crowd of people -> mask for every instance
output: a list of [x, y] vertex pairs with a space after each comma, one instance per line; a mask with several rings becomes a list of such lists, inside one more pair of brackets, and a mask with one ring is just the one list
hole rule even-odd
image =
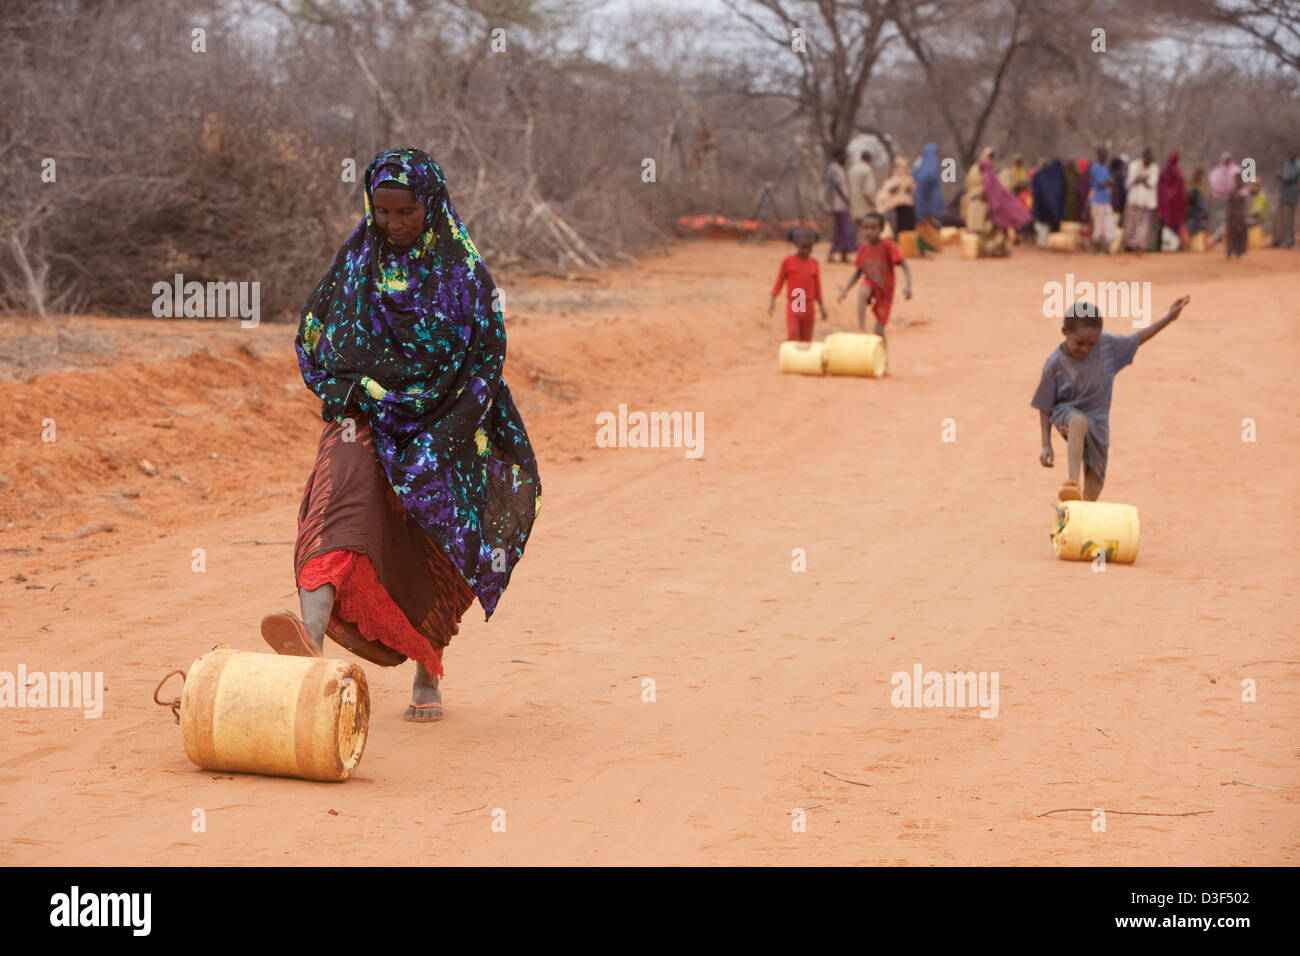
[[[892, 174], [878, 186], [869, 152], [861, 152], [846, 169], [846, 151], [836, 151], [826, 173], [826, 195], [833, 221], [830, 255], [846, 260], [858, 247], [856, 230], [873, 211], [886, 217], [894, 233], [916, 230], [921, 251], [936, 243], [931, 230], [953, 225], [978, 235], [980, 256], [1007, 255], [1013, 242], [1036, 240], [1043, 247], [1064, 222], [1077, 222], [1088, 245], [1098, 254], [1120, 249], [1135, 252], [1205, 249], [1221, 245], [1227, 258], [1245, 254], [1249, 227], [1269, 225], [1270, 203], [1252, 164], [1240, 163], [1226, 150], [1208, 174], [1199, 165], [1186, 177], [1177, 151], [1170, 151], [1161, 167], [1149, 146], [1133, 159], [1098, 147], [1094, 158], [1068, 162], [1044, 157], [1028, 168], [1019, 152], [998, 171], [993, 148], [986, 148], [967, 172], [960, 190], [945, 203], [938, 146], [930, 143], [914, 167], [902, 156], [894, 156]], [[1278, 247], [1295, 249], [1297, 201], [1300, 197], [1300, 155], [1294, 149], [1275, 175], [1279, 189], [1273, 239]]]

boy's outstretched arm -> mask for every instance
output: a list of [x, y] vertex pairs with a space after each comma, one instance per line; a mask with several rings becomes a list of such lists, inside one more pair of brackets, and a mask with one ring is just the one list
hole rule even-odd
[[1183, 296], [1173, 303], [1164, 317], [1157, 322], [1137, 332], [1139, 345], [1143, 344], [1179, 317], [1182, 310], [1190, 301], [1190, 296]]
[[1045, 467], [1052, 467], [1054, 463], [1054, 454], [1051, 441], [1051, 412], [1040, 409], [1040, 420], [1042, 436], [1042, 450], [1040, 454], [1040, 463]]
[[902, 260], [900, 264], [905, 278], [904, 297], [909, 300], [912, 296], [912, 279], [910, 269], [906, 260]]

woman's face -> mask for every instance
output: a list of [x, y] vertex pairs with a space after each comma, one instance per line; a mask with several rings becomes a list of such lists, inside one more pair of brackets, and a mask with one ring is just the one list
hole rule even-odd
[[408, 247], [414, 244], [424, 230], [425, 208], [416, 199], [412, 191], [380, 185], [372, 191], [372, 205], [376, 225], [394, 245]]

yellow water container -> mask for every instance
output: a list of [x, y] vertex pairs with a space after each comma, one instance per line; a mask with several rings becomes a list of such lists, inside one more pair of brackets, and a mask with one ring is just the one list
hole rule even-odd
[[1117, 227], [1115, 231], [1115, 238], [1108, 250], [1112, 255], [1122, 251], [1123, 230], [1122, 227]]
[[207, 770], [245, 772], [332, 782], [346, 780], [358, 764], [365, 747], [370, 704], [365, 674], [357, 665], [345, 661], [218, 649], [197, 658], [186, 675], [180, 706], [181, 729], [186, 753], [191, 762]]
[[1264, 233], [1262, 225], [1254, 225], [1247, 228], [1247, 249], [1259, 249], [1264, 248]]
[[945, 244], [951, 245], [960, 244], [962, 231], [959, 227], [951, 226], [945, 226], [940, 229], [941, 240]]
[[[1048, 239], [1048, 249], [1054, 251], [1075, 251], [1077, 248], [1077, 236], [1064, 231], [1049, 234]], [[1062, 226], [1067, 225], [1062, 222]]]
[[1206, 251], [1206, 246], [1207, 234], [1203, 231], [1195, 234], [1190, 237], [1189, 250], [1194, 252], [1202, 253]]
[[919, 252], [917, 240], [918, 235], [915, 230], [904, 230], [899, 232], [898, 237], [898, 244], [900, 251], [904, 258], [916, 258]]
[[1056, 504], [1055, 528], [1052, 535], [1053, 550], [1059, 559], [1089, 561], [1097, 557], [1098, 549], [1104, 549], [1107, 563], [1131, 563], [1136, 559], [1139, 542], [1139, 521], [1137, 508], [1132, 505], [1074, 500]]
[[884, 374], [886, 366], [886, 353], [884, 340], [875, 334], [853, 333], [832, 333], [824, 339], [825, 368], [828, 373], [838, 375], [852, 375], [868, 377], [879, 377]]
[[891, 239], [895, 238], [894, 230], [890, 221], [887, 218], [884, 223], [881, 235], [882, 238]]
[[1062, 221], [1060, 224], [1060, 231], [1072, 237], [1077, 246], [1081, 238], [1082, 223], [1075, 221]]
[[823, 344], [819, 342], [808, 343], [795, 341], [787, 341], [782, 343], [779, 350], [779, 364], [781, 373], [792, 373], [810, 375], [823, 375], [825, 370], [825, 357]]
[[979, 256], [979, 234], [971, 232], [962, 232], [960, 239], [961, 245], [961, 258], [966, 259], [977, 259]]

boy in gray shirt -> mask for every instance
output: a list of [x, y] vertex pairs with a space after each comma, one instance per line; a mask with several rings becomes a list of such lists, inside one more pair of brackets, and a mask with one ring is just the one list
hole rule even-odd
[[[1060, 500], [1097, 500], [1104, 484], [1109, 445], [1108, 420], [1115, 374], [1133, 361], [1137, 348], [1178, 318], [1191, 297], [1185, 296], [1175, 301], [1162, 319], [1131, 335], [1113, 335], [1102, 332], [1102, 316], [1093, 302], [1076, 302], [1067, 309], [1062, 330], [1065, 340], [1045, 360], [1040, 383], [1030, 405], [1039, 409], [1042, 434], [1041, 465], [1052, 468], [1054, 461], [1050, 432], [1054, 424], [1068, 442], [1068, 476], [1058, 495]], [[1084, 466], [1084, 483], [1080, 485], [1080, 465]]]

